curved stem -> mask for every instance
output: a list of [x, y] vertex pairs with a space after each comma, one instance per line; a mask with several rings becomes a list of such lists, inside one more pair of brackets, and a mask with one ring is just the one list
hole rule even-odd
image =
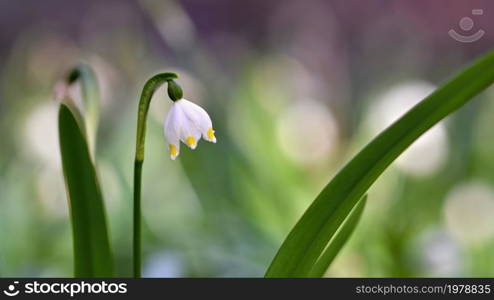
[[82, 63], [75, 67], [68, 75], [66, 79], [67, 83], [71, 84], [78, 80], [81, 82], [81, 92], [85, 110], [84, 113], [84, 124], [86, 133], [88, 140], [91, 155], [94, 157], [96, 146], [96, 141], [99, 113], [99, 88], [97, 79], [94, 71], [88, 64]]
[[133, 224], [133, 275], [137, 278], [141, 277], [141, 189], [142, 167], [144, 159], [145, 136], [147, 115], [152, 97], [155, 91], [164, 83], [170, 80], [178, 78], [178, 75], [174, 73], [161, 73], [151, 77], [145, 84], [140, 99], [138, 110], [137, 128], [136, 149], [134, 167], [134, 183]]

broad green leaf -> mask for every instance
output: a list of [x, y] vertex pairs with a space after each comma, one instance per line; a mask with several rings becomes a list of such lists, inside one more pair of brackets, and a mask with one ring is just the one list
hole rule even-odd
[[113, 273], [113, 261], [108, 237], [103, 199], [94, 165], [91, 159], [87, 142], [77, 111], [73, 112], [67, 105], [61, 104], [59, 112], [59, 136], [63, 170], [70, 207], [73, 235], [74, 259], [74, 271], [75, 277], [111, 277]]
[[356, 205], [351, 212], [347, 218], [335, 234], [328, 244], [328, 245], [321, 256], [314, 265], [311, 270], [309, 274], [310, 277], [323, 277], [325, 273], [329, 266], [350, 237], [358, 223], [360, 219], [367, 200], [367, 195], [365, 195]]
[[457, 75], [419, 103], [365, 146], [355, 157], [349, 161], [328, 184], [317, 197], [291, 231], [283, 243], [267, 271], [266, 277], [302, 277], [310, 275], [310, 271], [335, 233], [357, 202], [391, 163], [417, 139], [435, 124], [459, 108], [494, 82], [494, 52], [490, 52]]

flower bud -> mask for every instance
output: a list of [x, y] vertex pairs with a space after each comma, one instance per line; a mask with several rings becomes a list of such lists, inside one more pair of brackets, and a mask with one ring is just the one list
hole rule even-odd
[[167, 81], [168, 85], [168, 90], [167, 88], [168, 95], [172, 101], [176, 101], [179, 100], [183, 98], [183, 92], [181, 88], [176, 82], [172, 80], [169, 80]]

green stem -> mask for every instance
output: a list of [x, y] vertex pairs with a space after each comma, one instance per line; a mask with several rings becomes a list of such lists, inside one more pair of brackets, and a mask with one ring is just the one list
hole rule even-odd
[[157, 89], [165, 82], [178, 78], [178, 75], [174, 73], [161, 73], [154, 76], [147, 81], [144, 86], [141, 95], [138, 110], [136, 148], [134, 168], [134, 210], [133, 217], [134, 221], [133, 228], [133, 275], [137, 278], [141, 277], [141, 189], [142, 167], [144, 159], [145, 136], [147, 115], [152, 97]]
[[96, 139], [99, 115], [99, 85], [94, 71], [88, 64], [81, 63], [74, 68], [69, 74], [66, 79], [67, 83], [71, 84], [79, 80], [81, 85], [81, 89], [82, 99], [84, 103], [84, 113], [85, 129], [89, 144], [90, 152], [94, 160], [94, 155], [96, 147]]
[[134, 269], [133, 271], [134, 277], [138, 278], [141, 277], [141, 213], [141, 185], [142, 169], [143, 161], [137, 161], [136, 159], [134, 166], [134, 196], [133, 219], [134, 219], [133, 228], [134, 235], [133, 240], [133, 261]]

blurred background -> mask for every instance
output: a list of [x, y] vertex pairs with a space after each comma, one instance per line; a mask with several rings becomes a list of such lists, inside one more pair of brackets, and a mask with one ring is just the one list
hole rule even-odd
[[[147, 78], [161, 71], [178, 71], [185, 97], [205, 107], [212, 117], [218, 139], [217, 145], [201, 141], [194, 152], [183, 147], [178, 161], [170, 161], [161, 126], [171, 103], [162, 89], [156, 94], [150, 109], [143, 182], [144, 242], [144, 276], [179, 276], [262, 276], [288, 231], [335, 173], [363, 146], [390, 123], [477, 56], [489, 50], [494, 44], [494, 1], [389, 1], [206, 0], [162, 1], [146, 0], [68, 1], [0, 1], [0, 276], [72, 276], [72, 249], [71, 230], [58, 146], [57, 104], [53, 99], [53, 85], [75, 64], [86, 61], [96, 70], [101, 90], [101, 117], [97, 143], [97, 157], [118, 276], [131, 276], [132, 177], [138, 95]], [[429, 131], [387, 170], [369, 192], [369, 202], [357, 230], [328, 271], [326, 276], [494, 276], [494, 89], [490, 88], [461, 110]], [[483, 29], [486, 34], [473, 43], [462, 43], [447, 35], [451, 28], [466, 36]], [[483, 9], [483, 15], [472, 15], [472, 9]]]

